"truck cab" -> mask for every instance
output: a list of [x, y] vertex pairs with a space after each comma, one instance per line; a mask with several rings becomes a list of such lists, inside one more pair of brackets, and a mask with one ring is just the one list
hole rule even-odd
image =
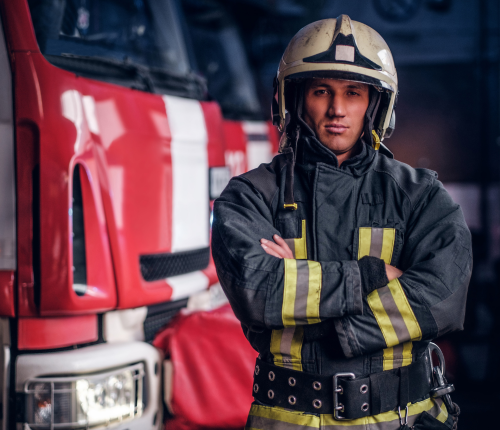
[[194, 72], [182, 28], [182, 12], [174, 0], [17, 0], [1, 0], [0, 63], [0, 152], [0, 194], [0, 341], [1, 429], [86, 429], [90, 428], [157, 429], [163, 425], [161, 391], [162, 352], [150, 345], [156, 334], [192, 295], [218, 282], [210, 263], [210, 206], [227, 182], [221, 109], [215, 101], [208, 100], [205, 81]]
[[221, 107], [224, 119], [224, 132], [226, 143], [225, 157], [227, 166], [231, 169], [231, 175], [235, 176], [257, 167], [262, 163], [269, 163], [278, 152], [279, 138], [277, 130], [270, 121], [266, 120], [268, 112], [264, 113], [259, 100], [254, 76], [238, 26], [229, 9], [225, 3], [202, 0], [183, 0], [183, 6], [194, 51], [199, 70], [207, 80], [209, 94], [218, 101]]

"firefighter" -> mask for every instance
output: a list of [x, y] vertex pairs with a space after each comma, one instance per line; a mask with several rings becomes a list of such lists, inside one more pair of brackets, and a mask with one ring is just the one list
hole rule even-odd
[[272, 104], [273, 120], [283, 133], [279, 154], [270, 163], [232, 179], [214, 206], [212, 249], [219, 279], [249, 342], [260, 353], [255, 367], [252, 404], [246, 428], [253, 429], [444, 429], [455, 427], [458, 410], [446, 394], [452, 390], [443, 377], [444, 363], [433, 370], [429, 358], [429, 342], [440, 335], [463, 328], [466, 296], [472, 267], [470, 234], [459, 206], [453, 202], [433, 171], [413, 168], [396, 160], [381, 141], [392, 133], [395, 121], [394, 110], [398, 88], [396, 71], [389, 47], [376, 31], [343, 15], [335, 19], [320, 20], [305, 27], [292, 38], [281, 60], [275, 82], [276, 97]]

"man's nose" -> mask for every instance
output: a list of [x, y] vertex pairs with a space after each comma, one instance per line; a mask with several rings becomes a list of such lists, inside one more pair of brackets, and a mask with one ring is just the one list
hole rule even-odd
[[328, 113], [330, 117], [344, 117], [345, 115], [345, 104], [341, 97], [334, 95], [333, 96], [330, 105]]

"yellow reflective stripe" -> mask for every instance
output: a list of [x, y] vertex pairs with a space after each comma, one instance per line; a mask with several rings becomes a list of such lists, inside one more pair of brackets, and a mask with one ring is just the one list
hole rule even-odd
[[[321, 416], [321, 428], [328, 429], [334, 429], [341, 426], [343, 427], [358, 426], [364, 429], [364, 426], [382, 423], [390, 423], [394, 421], [394, 428], [399, 428], [399, 417], [397, 411], [390, 411], [376, 415], [347, 421], [338, 421], [334, 419], [333, 415], [325, 414]], [[428, 398], [428, 399], [409, 405], [408, 415], [412, 416], [420, 414], [425, 411], [429, 412], [434, 408], [437, 403], [434, 399]]]
[[281, 347], [281, 339], [283, 332], [283, 330], [272, 330], [271, 336], [270, 351], [274, 358], [274, 364], [278, 366], [283, 367], [283, 358], [281, 352], [280, 345]]
[[284, 277], [283, 305], [282, 308], [282, 319], [284, 327], [290, 327], [295, 325], [294, 312], [296, 294], [297, 278], [297, 261], [294, 259], [284, 259], [285, 272]]
[[307, 259], [307, 252], [306, 231], [306, 220], [302, 220], [302, 233], [301, 238], [298, 238], [294, 239], [295, 251], [295, 258], [298, 259]]
[[381, 258], [387, 264], [391, 263], [394, 245], [395, 239], [395, 229], [391, 228], [383, 228], [383, 238]]
[[393, 362], [394, 356], [394, 348], [392, 347], [383, 350], [383, 371], [390, 370], [394, 368], [394, 360]]
[[399, 347], [397, 353], [394, 347], [387, 348], [383, 350], [383, 371], [389, 370], [410, 365], [412, 362], [412, 341], [406, 342]]
[[[302, 359], [301, 352], [303, 341], [303, 327], [296, 327], [293, 337], [290, 352], [291, 361], [292, 369], [298, 371], [303, 371], [301, 360]], [[289, 367], [291, 366], [286, 366]]]
[[397, 306], [399, 310], [410, 335], [410, 340], [421, 340], [422, 334], [420, 327], [411, 307], [406, 296], [398, 279], [396, 278], [388, 284], [389, 289]]
[[358, 253], [358, 260], [370, 254], [371, 240], [371, 228], [359, 228]]
[[391, 347], [400, 343], [392, 324], [390, 319], [385, 310], [379, 296], [378, 290], [375, 290], [367, 296], [367, 300], [370, 307], [374, 315], [388, 347]]
[[303, 341], [303, 328], [299, 326], [295, 326], [295, 327], [278, 330], [273, 330], [271, 334], [270, 352], [273, 354], [275, 366], [284, 367], [302, 372], [301, 352]]
[[292, 327], [296, 325], [311, 324], [320, 322], [320, 313], [319, 309], [322, 283], [322, 271], [320, 262], [289, 259], [284, 259], [285, 272], [284, 283], [282, 313], [283, 327]]
[[441, 405], [439, 415], [435, 418], [439, 421], [443, 423], [448, 419], [448, 412], [444, 402]]
[[288, 410], [278, 407], [272, 407], [261, 405], [254, 405], [251, 406], [249, 415], [274, 420], [281, 422], [311, 427], [320, 429], [320, 418], [319, 416], [296, 411]]
[[413, 344], [411, 341], [403, 344], [403, 354], [402, 367], [410, 365], [412, 362], [412, 350]]
[[309, 273], [309, 286], [307, 300], [307, 318], [308, 324], [320, 323], [320, 300], [322, 284], [322, 275], [321, 264], [317, 262], [313, 261], [308, 261]]

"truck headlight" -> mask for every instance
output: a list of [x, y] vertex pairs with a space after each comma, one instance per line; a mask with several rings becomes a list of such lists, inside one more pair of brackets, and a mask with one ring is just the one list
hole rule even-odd
[[26, 422], [33, 428], [84, 429], [120, 422], [141, 416], [144, 407], [143, 400], [144, 365], [140, 363], [128, 367], [103, 373], [71, 377], [48, 377], [32, 379], [25, 383], [26, 403]]
[[228, 183], [231, 178], [231, 175], [229, 167], [213, 167], [209, 169], [210, 182], [210, 188], [209, 192], [211, 201], [218, 198]]

